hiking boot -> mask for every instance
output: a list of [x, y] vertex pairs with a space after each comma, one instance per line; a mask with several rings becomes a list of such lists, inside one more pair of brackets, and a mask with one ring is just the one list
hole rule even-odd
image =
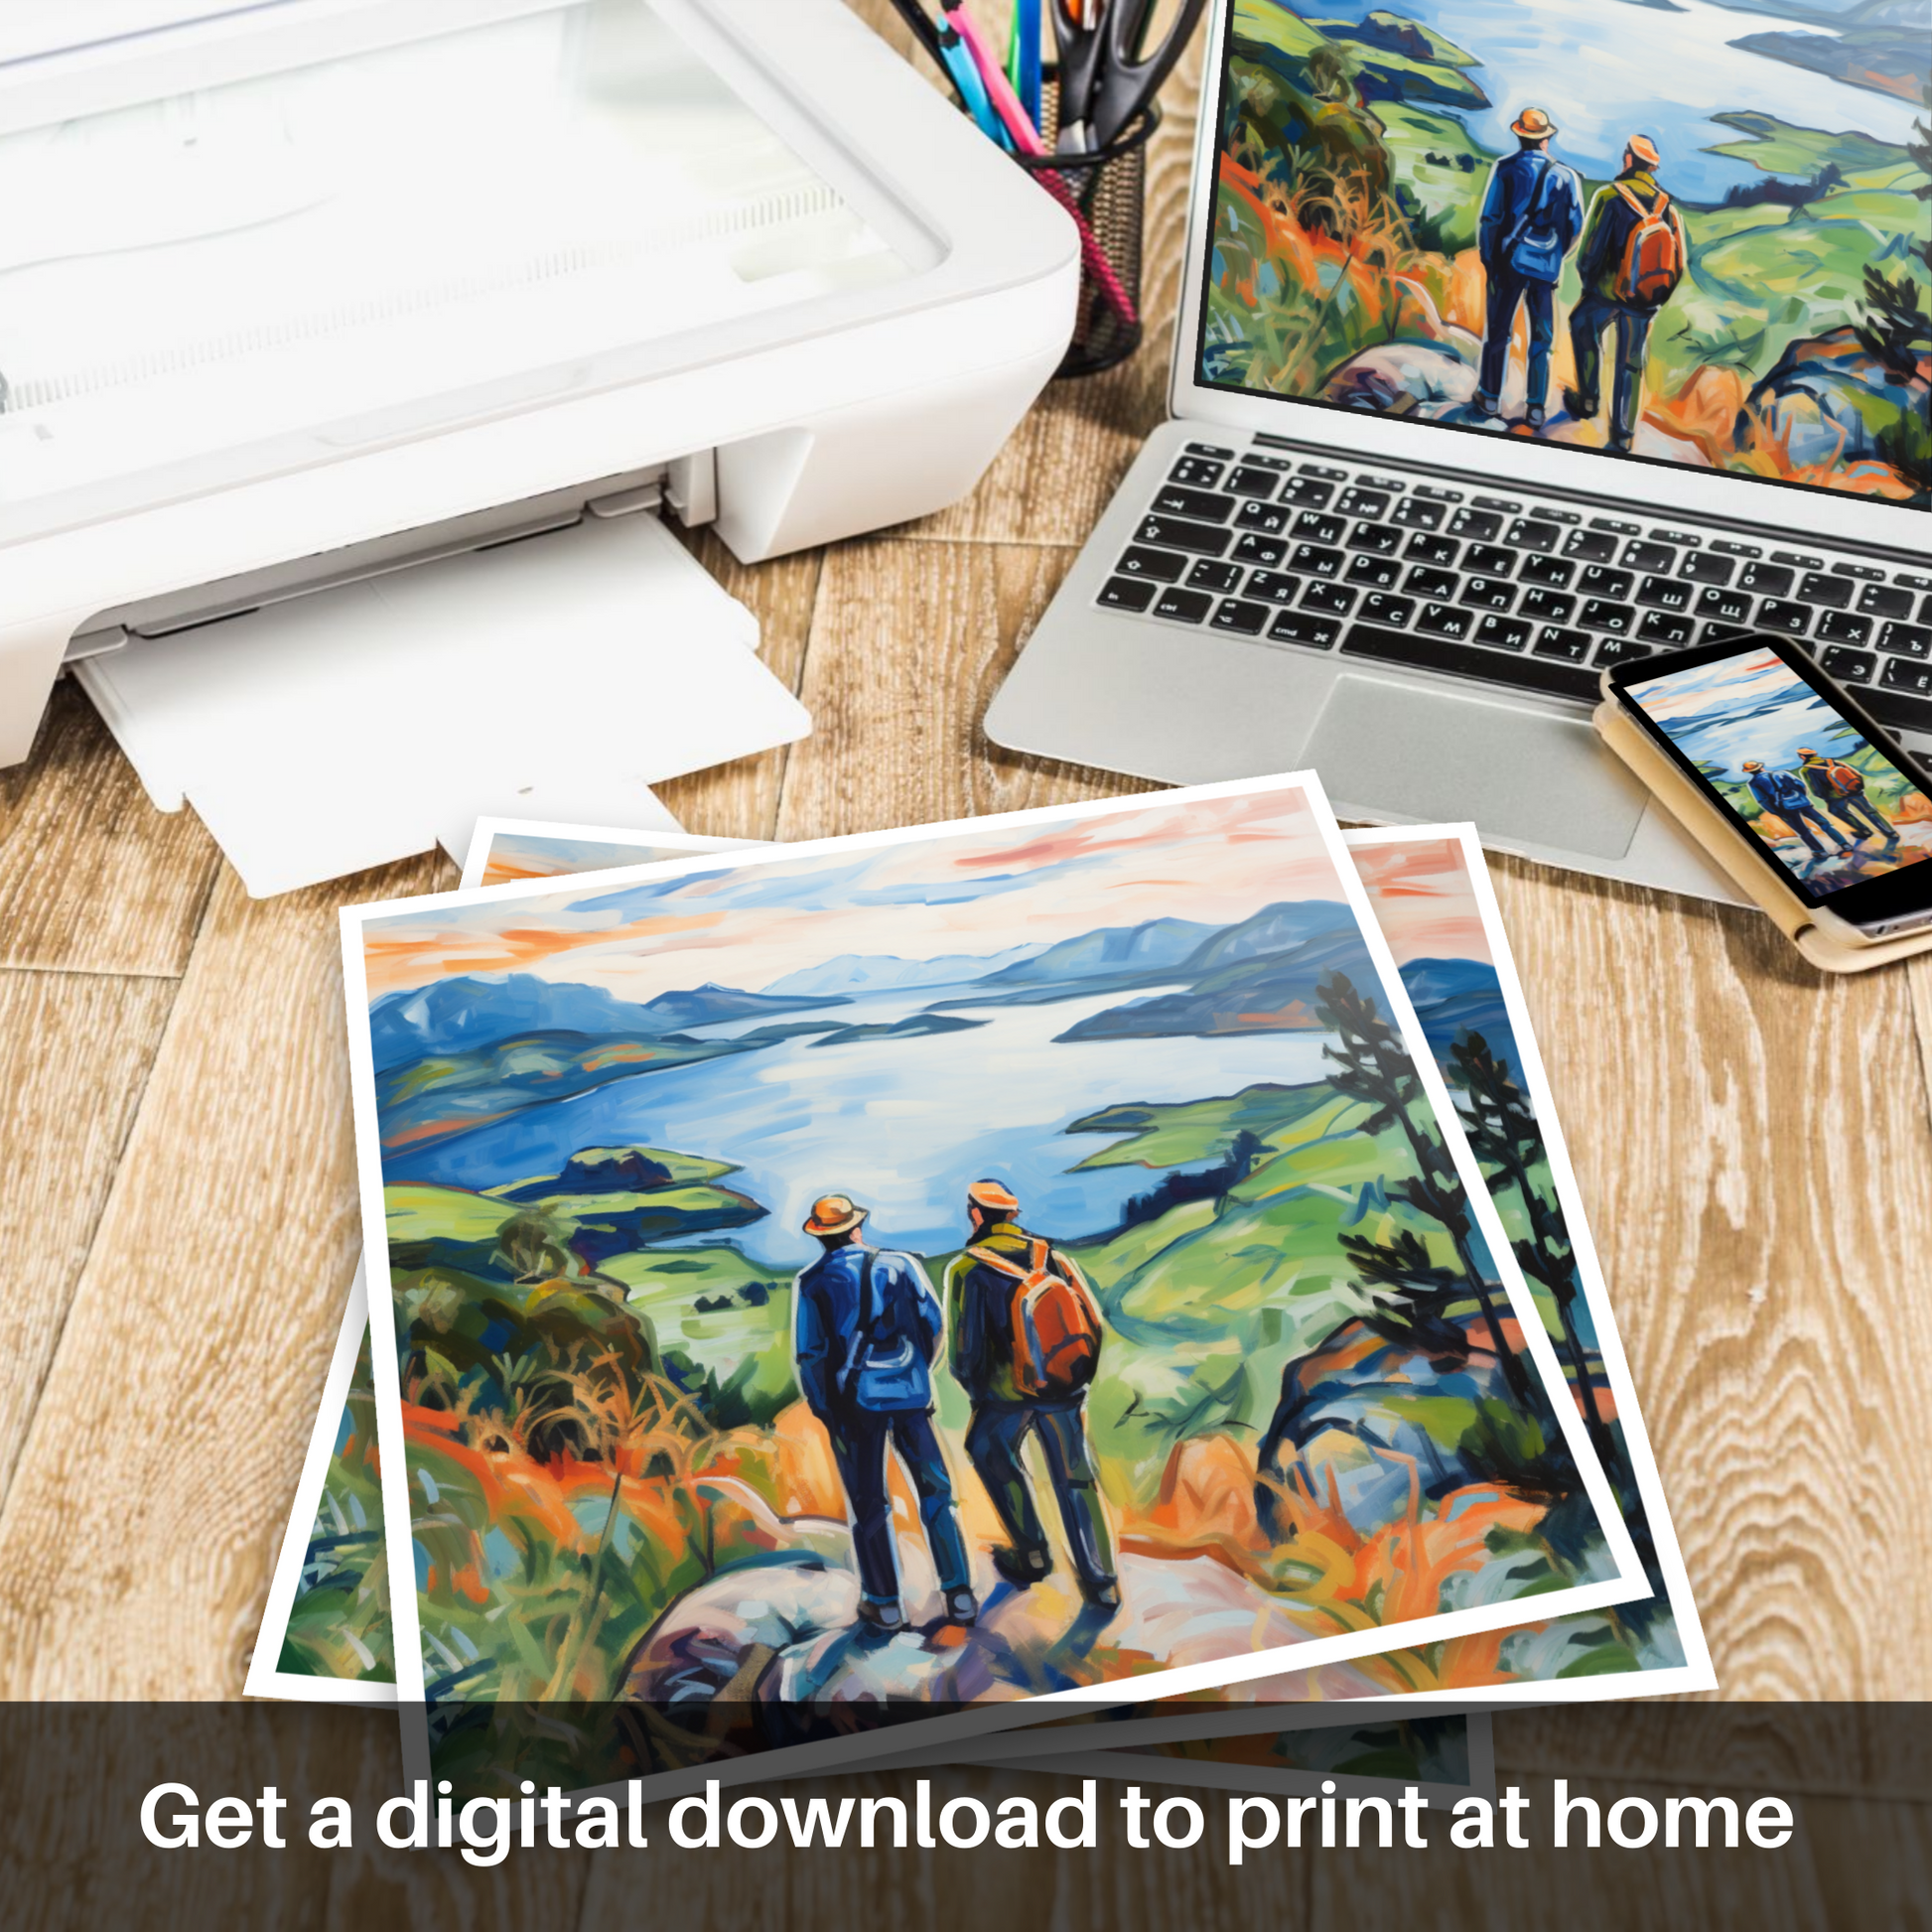
[[901, 1608], [897, 1604], [883, 1604], [863, 1597], [859, 1601], [857, 1615], [860, 1622], [888, 1634], [897, 1632], [905, 1626]]
[[1089, 1605], [1100, 1608], [1117, 1609], [1120, 1605], [1121, 1599], [1117, 1579], [1111, 1576], [1080, 1579], [1080, 1594]]
[[957, 1588], [945, 1592], [946, 1621], [963, 1626], [970, 1626], [976, 1622], [979, 1614], [979, 1604], [975, 1593], [969, 1588]]
[[1574, 419], [1583, 420], [1592, 418], [1598, 413], [1599, 403], [1595, 400], [1587, 397], [1577, 388], [1565, 387], [1562, 392], [1562, 404], [1565, 412]]
[[1526, 422], [1531, 429], [1541, 428], [1546, 423], [1546, 410], [1540, 406], [1532, 406], [1526, 412]]
[[1485, 420], [1494, 420], [1500, 416], [1500, 399], [1492, 399], [1478, 392], [1473, 399], [1473, 407], [1477, 416]]
[[998, 1575], [1015, 1588], [1025, 1588], [1044, 1579], [1052, 1569], [1051, 1558], [1045, 1550], [1026, 1550], [1000, 1545], [991, 1551], [991, 1560]]

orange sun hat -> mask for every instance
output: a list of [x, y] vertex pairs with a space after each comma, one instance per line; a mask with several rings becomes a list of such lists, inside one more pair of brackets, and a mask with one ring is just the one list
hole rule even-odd
[[1010, 1213], [1018, 1210], [1020, 1204], [1017, 1196], [1002, 1183], [992, 1179], [981, 1179], [968, 1187], [967, 1196], [969, 1202], [998, 1212]]
[[1545, 111], [1538, 107], [1530, 106], [1525, 108], [1521, 114], [1511, 125], [1511, 131], [1520, 137], [1530, 139], [1540, 139], [1555, 135], [1559, 130], [1551, 121]]
[[802, 1229], [812, 1236], [827, 1236], [853, 1231], [865, 1221], [869, 1211], [844, 1194], [834, 1193], [817, 1198]]

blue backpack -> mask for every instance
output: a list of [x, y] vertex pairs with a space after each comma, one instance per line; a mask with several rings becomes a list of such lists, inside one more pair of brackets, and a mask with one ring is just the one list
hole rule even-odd
[[1557, 165], [1545, 155], [1539, 180], [1503, 253], [1514, 272], [1528, 280], [1554, 283], [1560, 276], [1564, 255], [1561, 235], [1545, 214], [1545, 203], [1552, 178], [1557, 174]]

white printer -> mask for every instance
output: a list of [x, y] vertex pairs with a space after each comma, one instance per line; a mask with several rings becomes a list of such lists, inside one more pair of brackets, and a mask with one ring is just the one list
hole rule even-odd
[[677, 663], [700, 643], [742, 680], [765, 674], [659, 516], [709, 525], [747, 563], [924, 514], [968, 491], [1056, 365], [1073, 322], [1079, 244], [1066, 214], [836, 0], [11, 0], [0, 47], [0, 766], [23, 759], [62, 664], [74, 663], [162, 805], [192, 799], [208, 819], [333, 814], [407, 766], [415, 793], [319, 857], [248, 878], [261, 891], [418, 849], [483, 810], [621, 823], [625, 790], [802, 731], [774, 714], [734, 735], [679, 725]]

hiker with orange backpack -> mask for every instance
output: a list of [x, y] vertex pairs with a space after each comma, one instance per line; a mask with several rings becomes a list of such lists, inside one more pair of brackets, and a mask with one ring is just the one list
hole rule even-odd
[[986, 1178], [971, 1185], [966, 1201], [972, 1239], [946, 1272], [946, 1293], [952, 1371], [972, 1400], [966, 1449], [994, 1505], [1009, 1541], [991, 1553], [996, 1572], [1019, 1589], [1047, 1577], [1053, 1561], [1020, 1454], [1029, 1434], [1038, 1438], [1082, 1596], [1093, 1606], [1116, 1608], [1120, 1600], [1109, 1534], [1086, 1436], [1083, 1404], [1098, 1363], [1102, 1324], [1092, 1293], [1072, 1259], [1018, 1223], [1019, 1199], [1001, 1182]]
[[1614, 367], [1608, 447], [1627, 454], [1633, 446], [1652, 323], [1684, 277], [1689, 247], [1681, 213], [1655, 177], [1662, 155], [1648, 135], [1630, 137], [1617, 179], [1596, 192], [1587, 213], [1577, 259], [1584, 295], [1569, 319], [1576, 384], [1562, 395], [1566, 411], [1578, 421], [1595, 418], [1601, 406], [1599, 371], [1603, 332], [1614, 328]]
[[1899, 835], [1867, 796], [1863, 775], [1846, 761], [1823, 757], [1813, 748], [1798, 748], [1799, 771], [1808, 790], [1828, 815], [1851, 826], [1855, 841], [1867, 835], [1866, 828], [1889, 845], [1899, 844]]
[[930, 1366], [939, 1348], [944, 1316], [919, 1259], [909, 1254], [869, 1248], [860, 1233], [869, 1211], [841, 1193], [817, 1199], [802, 1228], [820, 1244], [821, 1257], [797, 1276], [794, 1292], [795, 1364], [800, 1388], [811, 1411], [826, 1428], [851, 1510], [853, 1543], [861, 1587], [857, 1615], [876, 1630], [892, 1634], [904, 1626], [888, 1482], [888, 1452], [896, 1449], [912, 1484], [949, 1623], [971, 1625], [979, 1614], [946, 1461], [933, 1426]]

